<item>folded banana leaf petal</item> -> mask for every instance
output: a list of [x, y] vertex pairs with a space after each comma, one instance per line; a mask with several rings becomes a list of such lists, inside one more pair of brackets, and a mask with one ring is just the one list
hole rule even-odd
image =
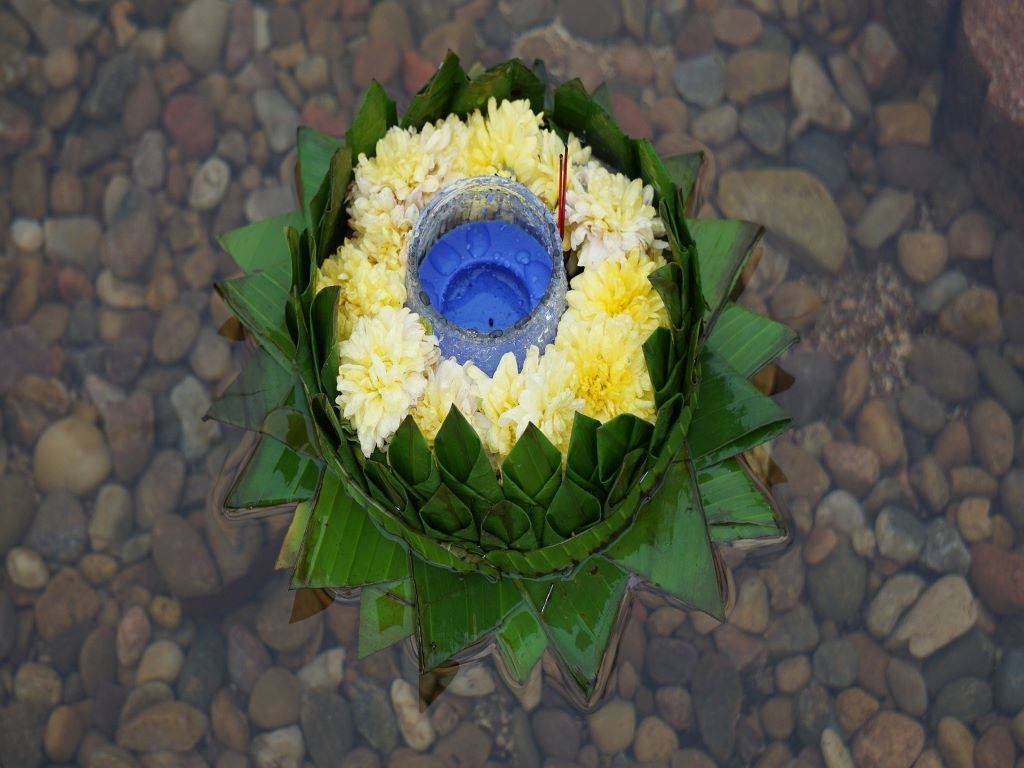
[[765, 489], [753, 479], [748, 469], [736, 457], [697, 472], [697, 480], [711, 535], [715, 541], [726, 541], [760, 539], [780, 539], [786, 537], [786, 530], [780, 516], [769, 500]]
[[320, 193], [333, 156], [345, 144], [342, 138], [327, 135], [307, 126], [299, 126], [297, 133], [297, 164], [296, 168], [304, 225], [310, 233], [315, 231], [327, 201], [322, 194], [320, 201], [315, 200]]
[[270, 412], [286, 403], [294, 392], [295, 384], [293, 376], [270, 355], [258, 349], [255, 354], [246, 361], [237, 377], [213, 404], [207, 415], [211, 418], [247, 430], [258, 430]]
[[281, 266], [289, 263], [289, 248], [284, 234], [286, 227], [299, 228], [303, 226], [303, 211], [297, 210], [282, 215], [250, 224], [230, 231], [220, 236], [219, 241], [222, 246], [232, 257], [245, 274], [249, 274]]
[[218, 283], [216, 288], [221, 297], [246, 328], [277, 361], [286, 368], [290, 368], [296, 353], [295, 345], [285, 325], [284, 308], [288, 301], [290, 285], [290, 265], [286, 260], [285, 265], [259, 271], [243, 277]]
[[360, 602], [358, 638], [358, 658], [363, 659], [412, 635], [415, 631], [415, 616], [414, 607], [415, 597], [412, 578], [404, 579], [366, 586], [361, 590]]
[[523, 601], [519, 606], [512, 610], [499, 627], [495, 635], [502, 662], [515, 680], [521, 684], [525, 683], [533, 669], [547, 648], [549, 643], [543, 627], [537, 615], [527, 602]]
[[269, 508], [312, 499], [316, 493], [322, 469], [321, 462], [299, 454], [274, 438], [264, 435], [259, 441], [251, 457], [231, 488], [224, 503], [225, 509], [233, 512]]
[[729, 296], [733, 286], [750, 256], [750, 252], [762, 235], [763, 227], [748, 222], [729, 220], [695, 219], [689, 223], [689, 229], [695, 244], [699, 262], [701, 288], [707, 308], [706, 316], [706, 327], [710, 329]]
[[466, 85], [467, 77], [456, 55], [449, 51], [440, 67], [414, 96], [401, 121], [402, 127], [417, 129], [428, 123], [443, 119], [452, 112], [451, 105], [456, 95]]
[[382, 86], [375, 79], [370, 85], [347, 133], [345, 143], [351, 148], [353, 161], [358, 161], [361, 154], [371, 158], [374, 154], [377, 142], [381, 139], [389, 128], [397, 124], [397, 112], [395, 102], [390, 99]]
[[787, 326], [752, 312], [737, 304], [729, 303], [724, 308], [710, 332], [707, 342], [709, 349], [731, 366], [739, 375], [748, 378], [760, 371], [765, 365], [779, 357], [797, 341], [798, 335]]

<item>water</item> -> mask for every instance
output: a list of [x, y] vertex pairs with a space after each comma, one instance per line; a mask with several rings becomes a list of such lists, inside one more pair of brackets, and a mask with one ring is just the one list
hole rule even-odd
[[[0, 263], [3, 334], [0, 548], [7, 568], [0, 586], [0, 764], [241, 766], [270, 764], [272, 752], [293, 753], [282, 765], [559, 766], [842, 765], [843, 749], [860, 765], [962, 764], [1011, 765], [1021, 756], [1022, 599], [1010, 577], [1021, 572], [1022, 471], [1024, 240], [1008, 226], [1024, 199], [999, 181], [1016, 160], [978, 85], [964, 89], [955, 36], [908, 2], [872, 4], [701, 0], [504, 3], [218, 2], [107, 4], [14, 0], [0, 9], [0, 225], [8, 234]], [[606, 698], [595, 714], [579, 714], [539, 680], [517, 697], [483, 664], [465, 670], [417, 723], [419, 758], [395, 727], [392, 691], [417, 682], [412, 661], [400, 648], [356, 659], [357, 610], [342, 602], [303, 622], [288, 624], [292, 601], [272, 567], [286, 518], [228, 526], [206, 500], [239, 435], [200, 419], [212, 397], [233, 378], [244, 350], [215, 333], [227, 316], [210, 287], [233, 270], [214, 240], [224, 230], [293, 207], [294, 128], [300, 120], [337, 133], [347, 125], [363, 88], [376, 76], [403, 104], [449, 45], [468, 62], [542, 56], [555, 77], [580, 76], [590, 88], [607, 79], [621, 123], [668, 155], [705, 146], [709, 158], [695, 212], [758, 218], [770, 232], [743, 301], [799, 328], [804, 341], [781, 363], [797, 382], [779, 397], [799, 423], [771, 452], [790, 482], [775, 488], [794, 529], [794, 543], [781, 557], [726, 552], [738, 601], [725, 625], [644, 594], [635, 602]], [[1016, 6], [964, 2], [1010, 30]]]

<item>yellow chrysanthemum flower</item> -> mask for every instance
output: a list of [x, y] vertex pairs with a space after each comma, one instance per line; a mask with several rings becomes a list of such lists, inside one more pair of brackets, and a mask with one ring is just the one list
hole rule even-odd
[[350, 336], [339, 344], [340, 362], [337, 383], [339, 392], [337, 403], [355, 428], [362, 452], [368, 457], [377, 448], [382, 448], [423, 393], [427, 385], [426, 373], [438, 358], [437, 339], [428, 333], [418, 315], [405, 308], [382, 307], [375, 315], [358, 319], [355, 323]]
[[653, 393], [641, 345], [644, 340], [637, 327], [628, 316], [620, 315], [616, 317], [598, 316], [588, 320], [582, 319], [571, 309], [565, 313], [559, 325], [555, 345], [574, 366], [577, 377], [576, 395], [583, 401], [582, 413], [602, 421], [607, 421], [621, 414], [630, 413], [645, 419], [653, 419], [654, 412]]
[[664, 249], [666, 242], [657, 239], [664, 234], [664, 227], [653, 206], [653, 189], [638, 179], [631, 179], [621, 174], [611, 172], [593, 160], [577, 175], [577, 183], [566, 192], [566, 225], [570, 248], [577, 251], [578, 264], [585, 268], [637, 248], [659, 250]]
[[502, 416], [502, 420], [513, 427], [516, 439], [522, 434], [529, 423], [533, 423], [562, 453], [563, 459], [567, 454], [572, 425], [577, 411], [585, 411], [585, 402], [578, 394], [580, 387], [579, 372], [570, 356], [553, 345], [549, 345], [540, 359], [536, 370], [524, 376], [524, 380], [517, 404]]
[[417, 424], [428, 443], [432, 445], [435, 437], [453, 405], [457, 407], [464, 417], [476, 426], [479, 431], [484, 431], [486, 425], [480, 417], [478, 383], [484, 374], [471, 363], [461, 365], [453, 358], [445, 358], [429, 375], [426, 386], [412, 413]]
[[480, 399], [480, 410], [487, 425], [487, 430], [482, 436], [486, 448], [492, 455], [501, 458], [507, 455], [522, 432], [517, 432], [517, 424], [503, 417], [518, 404], [527, 377], [535, 373], [539, 365], [540, 355], [538, 348], [533, 346], [528, 349], [521, 371], [513, 352], [508, 352], [503, 356], [491, 377], [482, 376], [478, 383]]
[[532, 112], [528, 100], [504, 101], [499, 104], [493, 96], [488, 102], [486, 117], [478, 111], [468, 117], [464, 164], [467, 175], [499, 174], [520, 177], [520, 170], [536, 163], [539, 150], [542, 116]]
[[637, 249], [619, 258], [607, 259], [585, 269], [573, 279], [566, 298], [570, 309], [583, 321], [593, 320], [599, 316], [615, 317], [626, 316], [634, 323], [644, 341], [657, 327], [668, 324], [667, 312], [661, 299], [648, 279], [651, 272], [658, 266], [658, 262]]
[[[565, 142], [553, 131], [545, 130], [540, 133], [539, 154], [534, 162], [523, 163], [519, 171], [518, 180], [524, 184], [550, 208], [554, 210], [558, 200], [559, 184], [559, 160], [566, 150]], [[582, 145], [574, 134], [569, 134], [569, 157], [567, 187], [575, 185], [575, 170], [587, 164], [590, 159], [591, 149]]]
[[360, 318], [376, 315], [384, 307], [400, 308], [407, 299], [403, 271], [394, 269], [385, 263], [374, 263], [363, 249], [360, 243], [347, 240], [334, 255], [324, 261], [317, 273], [317, 291], [331, 285], [337, 285], [341, 288], [337, 314], [339, 340], [348, 338], [356, 321]]

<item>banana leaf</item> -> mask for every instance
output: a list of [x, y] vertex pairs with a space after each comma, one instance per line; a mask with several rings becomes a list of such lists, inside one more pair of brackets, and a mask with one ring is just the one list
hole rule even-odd
[[700, 285], [707, 308], [705, 315], [707, 329], [713, 327], [715, 319], [728, 298], [731, 291], [750, 255], [752, 249], [763, 233], [763, 227], [754, 223], [732, 220], [695, 219], [689, 222], [689, 231], [695, 243], [699, 263]]
[[543, 627], [535, 613], [525, 601], [510, 612], [502, 622], [495, 635], [501, 657], [505, 665], [515, 680], [521, 684], [525, 682], [548, 646], [548, 640]]
[[[304, 225], [308, 231], [315, 232], [326, 203], [326, 198], [321, 192], [333, 155], [345, 144], [343, 139], [322, 133], [308, 126], [301, 125], [297, 131], [297, 164], [296, 168]], [[320, 201], [315, 200], [319, 195]]]
[[290, 265], [286, 261], [284, 265], [252, 273], [243, 277], [218, 283], [216, 288], [221, 297], [246, 328], [279, 363], [290, 370], [296, 353], [295, 345], [285, 326], [284, 308], [288, 301], [290, 285]]
[[229, 491], [224, 507], [229, 510], [250, 510], [273, 507], [311, 499], [315, 495], [323, 466], [319, 461], [300, 455], [274, 438], [264, 435], [259, 441], [253, 454]]
[[451, 112], [451, 105], [456, 95], [466, 84], [467, 78], [457, 56], [449, 51], [440, 67], [414, 96], [401, 121], [402, 127], [417, 129], [428, 123], [443, 119]]
[[751, 377], [767, 364], [781, 355], [798, 340], [797, 333], [787, 326], [752, 312], [737, 304], [728, 303], [722, 311], [708, 336], [707, 342], [708, 348], [745, 378]]
[[295, 384], [294, 377], [270, 355], [258, 349], [253, 356], [246, 361], [235, 379], [212, 405], [207, 415], [211, 418], [247, 430], [258, 430], [270, 412], [283, 405], [294, 392]]
[[361, 154], [371, 158], [374, 154], [377, 142], [382, 138], [388, 129], [398, 123], [396, 106], [379, 83], [375, 79], [370, 85], [347, 133], [345, 143], [351, 148], [353, 161], [358, 161]]
[[218, 239], [223, 248], [229, 253], [244, 273], [249, 274], [281, 266], [289, 263], [289, 253], [288, 244], [284, 234], [286, 226], [296, 228], [303, 226], [303, 211], [297, 210], [279, 216], [246, 225], [223, 234]]
[[413, 605], [415, 600], [412, 578], [406, 578], [363, 587], [361, 591], [360, 600], [358, 639], [358, 658], [362, 659], [378, 651], [388, 647], [412, 635], [415, 630], [415, 618]]
[[706, 513], [711, 537], [717, 541], [780, 538], [786, 536], [786, 530], [778, 514], [770, 502], [764, 489], [755, 482], [740, 461], [734, 458], [698, 471], [697, 478], [700, 494]]
[[591, 146], [594, 155], [612, 165], [618, 171], [632, 177], [639, 176], [639, 165], [634, 144], [623, 132], [614, 119], [602, 106], [589, 95], [579, 78], [562, 84], [555, 90], [553, 117], [556, 123], [564, 129], [573, 132]]
[[493, 97], [499, 102], [509, 100], [528, 99], [534, 112], [540, 112], [544, 109], [546, 85], [528, 68], [519, 59], [513, 59], [483, 72], [463, 82], [453, 99], [451, 113], [464, 117], [476, 110], [485, 110], [489, 99]]

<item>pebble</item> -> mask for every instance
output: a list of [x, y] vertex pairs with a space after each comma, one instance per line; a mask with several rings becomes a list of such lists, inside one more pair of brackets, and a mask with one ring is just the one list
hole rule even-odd
[[1014, 416], [1024, 415], [1024, 380], [1004, 357], [994, 350], [989, 348], [978, 350], [977, 359], [978, 368], [985, 383], [995, 396], [998, 401]]
[[298, 720], [300, 688], [299, 680], [289, 671], [282, 667], [269, 667], [256, 681], [249, 700], [249, 717], [253, 724], [262, 729], [269, 730], [289, 725]]
[[833, 640], [826, 640], [816, 649], [812, 658], [812, 665], [815, 678], [820, 682], [828, 687], [840, 689], [848, 687], [856, 680], [859, 662], [857, 650], [851, 642], [843, 637]]
[[399, 730], [406, 743], [414, 750], [421, 752], [426, 751], [435, 741], [436, 735], [428, 713], [420, 710], [419, 693], [408, 681], [399, 678], [393, 681], [390, 688], [390, 698], [395, 711]]
[[892, 188], [886, 188], [879, 192], [870, 202], [861, 215], [853, 229], [853, 237], [864, 249], [877, 250], [907, 223], [915, 207], [915, 199], [912, 193], [900, 191]]
[[898, 707], [911, 716], [920, 717], [924, 715], [928, 706], [928, 699], [925, 681], [919, 669], [908, 661], [895, 657], [890, 659], [886, 669], [886, 677], [890, 691]]
[[951, 255], [955, 258], [961, 258], [969, 260], [985, 260], [989, 258], [993, 250], [995, 239], [995, 232], [993, 222], [985, 215], [976, 211], [968, 211], [958, 216], [951, 224], [949, 230], [949, 246]]
[[346, 652], [343, 646], [327, 649], [295, 673], [303, 688], [307, 690], [335, 690], [342, 681], [344, 674]]
[[889, 506], [882, 509], [875, 521], [875, 536], [879, 553], [901, 566], [906, 565], [916, 560], [924, 546], [926, 537], [925, 527], [910, 513], [900, 507]]
[[893, 645], [906, 644], [911, 655], [919, 659], [925, 658], [970, 630], [978, 619], [978, 607], [973, 594], [965, 579], [958, 575], [946, 575], [930, 585], [900, 622], [892, 636]]
[[150, 621], [144, 608], [136, 605], [129, 608], [122, 617], [117, 627], [116, 640], [116, 649], [118, 661], [122, 666], [133, 666], [138, 663], [150, 640], [152, 632]]
[[206, 72], [214, 68], [219, 61], [231, 10], [230, 4], [221, 0], [193, 0], [177, 13], [171, 25], [168, 40], [171, 47], [178, 52], [189, 66], [201, 72]]
[[750, 9], [739, 7], [723, 7], [714, 13], [711, 18], [711, 27], [716, 39], [725, 44], [733, 47], [740, 48], [747, 46], [754, 42], [760, 37], [763, 26], [760, 16]]
[[836, 272], [841, 268], [848, 248], [845, 224], [828, 190], [816, 179], [806, 172], [792, 169], [781, 170], [764, 169], [726, 172], [719, 181], [718, 204], [726, 216], [761, 222], [772, 232], [796, 246], [796, 253], [809, 267], [828, 272]]
[[925, 587], [925, 581], [915, 573], [897, 573], [886, 580], [869, 604], [865, 613], [865, 623], [870, 632], [880, 639], [888, 636], [905, 610], [915, 602]]
[[294, 209], [295, 205], [293, 188], [283, 185], [255, 189], [247, 196], [244, 206], [244, 210], [246, 217], [249, 222], [259, 221], [286, 213]]
[[79, 496], [86, 495], [109, 475], [112, 463], [110, 454], [102, 434], [96, 426], [74, 416], [55, 421], [41, 435], [36, 445], [33, 457], [33, 466], [36, 483], [44, 491], [50, 493], [65, 490]]
[[1024, 708], [1024, 648], [1017, 647], [1006, 649], [995, 670], [993, 681], [993, 690], [995, 704], [1002, 713], [1012, 716]]
[[163, 184], [166, 171], [165, 151], [166, 147], [166, 140], [162, 132], [155, 130], [149, 130], [143, 133], [136, 146], [135, 152], [132, 158], [132, 176], [135, 183], [146, 190], [156, 190]]
[[1024, 558], [1013, 552], [1008, 552], [988, 542], [980, 542], [971, 549], [969, 560], [971, 582], [978, 591], [979, 596], [988, 608], [998, 614], [1014, 614], [1024, 610]]
[[253, 96], [253, 105], [257, 116], [267, 136], [267, 140], [272, 150], [276, 152], [282, 152], [287, 150], [293, 145], [298, 124], [298, 113], [295, 109], [279, 91], [274, 89], [259, 89]]
[[49, 572], [41, 556], [33, 550], [23, 547], [13, 547], [6, 555], [6, 567], [7, 573], [12, 583], [19, 588], [32, 591], [43, 589], [49, 581]]
[[214, 110], [208, 99], [201, 95], [189, 93], [180, 93], [172, 96], [165, 104], [162, 115], [162, 123], [173, 143], [177, 145], [185, 157], [195, 159], [205, 156], [214, 146], [216, 126]]
[[709, 145], [719, 145], [727, 142], [734, 137], [738, 126], [738, 115], [736, 110], [732, 105], [723, 104], [702, 113], [692, 122], [691, 129], [693, 135], [697, 140]]
[[762, 634], [768, 626], [770, 615], [767, 588], [763, 580], [756, 575], [752, 575], [741, 582], [733, 609], [728, 618], [730, 624], [744, 631], [756, 634]]
[[865, 496], [878, 480], [880, 473], [880, 463], [875, 453], [862, 445], [850, 442], [832, 441], [824, 447], [822, 453], [826, 465], [836, 484], [858, 496]]
[[707, 109], [712, 107], [722, 100], [725, 93], [725, 64], [720, 54], [715, 52], [680, 61], [673, 68], [673, 82], [678, 93], [685, 100], [700, 107]]
[[856, 616], [864, 597], [866, 586], [866, 563], [854, 551], [847, 540], [841, 540], [827, 559], [819, 565], [809, 567], [807, 574], [807, 586], [812, 605], [820, 617], [839, 622], [848, 622]]
[[981, 400], [973, 407], [968, 421], [973, 447], [982, 466], [993, 475], [998, 477], [1006, 473], [1013, 461], [1015, 446], [1013, 423], [1008, 413], [994, 399], [986, 398]]
[[11, 224], [10, 231], [12, 239], [19, 250], [26, 253], [32, 253], [38, 251], [44, 245], [44, 235], [42, 226], [35, 219], [17, 218]]
[[733, 751], [737, 735], [737, 724], [743, 697], [743, 690], [739, 674], [733, 665], [722, 655], [713, 654], [704, 658], [700, 666], [695, 670], [692, 692], [697, 722], [704, 745], [712, 755], [721, 762], [726, 762]]
[[827, 768], [856, 768], [853, 759], [839, 734], [832, 728], [827, 728], [822, 731], [820, 742], [821, 753]]
[[455, 695], [470, 698], [478, 698], [487, 696], [494, 692], [496, 685], [493, 677], [484, 665], [471, 665], [467, 667], [461, 667], [455, 677], [448, 686], [447, 691]]
[[643, 718], [636, 729], [633, 751], [638, 761], [655, 763], [668, 760], [679, 746], [675, 731], [659, 717], [653, 715]]
[[807, 124], [812, 123], [831, 131], [846, 132], [851, 128], [853, 121], [853, 114], [840, 97], [819, 60], [810, 50], [803, 48], [793, 56], [790, 65], [789, 80], [791, 97], [798, 114], [792, 130]]
[[636, 727], [636, 713], [633, 703], [620, 699], [613, 699], [586, 717], [592, 742], [605, 754], [615, 754], [626, 750], [633, 741]]
[[906, 275], [916, 282], [922, 284], [929, 283], [940, 275], [945, 268], [948, 260], [948, 247], [946, 238], [937, 233], [923, 230], [902, 231], [898, 241], [898, 260]]
[[211, 210], [219, 205], [227, 191], [231, 180], [231, 170], [227, 163], [221, 158], [213, 156], [200, 165], [193, 176], [188, 197], [188, 202], [191, 207], [198, 210]]
[[996, 343], [1002, 339], [1003, 331], [999, 309], [999, 300], [996, 292], [984, 286], [972, 286], [960, 292], [942, 307], [939, 317], [940, 329], [967, 345]]
[[944, 519], [937, 519], [929, 523], [926, 533], [925, 546], [921, 554], [921, 562], [932, 570], [941, 573], [966, 573], [972, 561], [970, 553], [956, 529], [950, 522]]
[[789, 56], [783, 52], [767, 48], [748, 48], [732, 54], [727, 60], [725, 69], [726, 93], [730, 101], [741, 104], [762, 96], [784, 89], [788, 83], [790, 66]]
[[143, 653], [136, 671], [136, 684], [141, 685], [148, 682], [158, 681], [170, 684], [177, 680], [184, 662], [184, 655], [178, 645], [169, 640], [156, 640], [147, 647]]
[[932, 142], [932, 114], [925, 105], [914, 101], [880, 103], [875, 109], [876, 133], [876, 142], [881, 146], [900, 144], [918, 145], [928, 147]]
[[964, 724], [952, 717], [945, 717], [939, 721], [936, 730], [937, 744], [947, 765], [951, 768], [973, 768], [974, 763], [973, 756], [975, 743], [974, 738], [969, 730]]
[[390, 752], [396, 747], [399, 737], [395, 716], [387, 693], [371, 681], [359, 677], [347, 685], [348, 699], [351, 704], [354, 724], [357, 730], [370, 746], [382, 752]]
[[302, 732], [298, 726], [294, 725], [263, 733], [254, 738], [251, 744], [250, 753], [257, 768], [301, 768], [305, 751], [305, 745]]
[[936, 698], [932, 707], [931, 718], [933, 722], [937, 721], [946, 716], [951, 716], [964, 722], [971, 723], [991, 713], [993, 706], [993, 698], [991, 686], [986, 680], [970, 676], [957, 679], [945, 686]]
[[216, 566], [207, 548], [199, 534], [185, 519], [173, 514], [162, 514], [154, 521], [152, 546], [154, 563], [161, 576], [176, 597], [185, 598], [209, 594], [217, 588], [220, 580]]
[[869, 89], [874, 92], [887, 92], [897, 87], [905, 71], [906, 63], [902, 53], [895, 43], [887, 28], [874, 20], [865, 25], [850, 47], [849, 54], [858, 64], [864, 80]]
[[170, 395], [170, 401], [178, 417], [181, 428], [181, 449], [186, 459], [193, 459], [203, 455], [210, 444], [220, 436], [221, 429], [218, 422], [204, 419], [212, 403], [210, 396], [198, 379], [193, 376], [187, 376], [172, 388]]
[[925, 312], [931, 314], [936, 314], [951, 300], [968, 288], [969, 282], [965, 274], [958, 270], [948, 270], [925, 287], [918, 297], [918, 307]]
[[877, 768], [910, 768], [923, 749], [925, 738], [924, 729], [917, 721], [898, 713], [883, 710], [875, 715], [855, 738], [852, 753], [857, 765], [862, 766], [877, 766]]
[[27, 662], [19, 666], [13, 680], [13, 695], [17, 701], [27, 704], [35, 705], [47, 710], [53, 708], [62, 700], [62, 683], [60, 675], [51, 667], [37, 662]]
[[959, 402], [969, 399], [978, 388], [978, 377], [976, 364], [971, 356], [959, 345], [947, 339], [936, 337], [922, 336], [914, 340], [913, 347], [908, 358], [908, 369], [912, 378], [937, 397], [948, 402]]
[[205, 714], [190, 705], [176, 701], [165, 701], [146, 708], [127, 721], [121, 724], [117, 731], [116, 738], [117, 744], [123, 748], [143, 752], [155, 752], [166, 750], [182, 752], [190, 750], [196, 745], [207, 729], [208, 722]]
[[86, 730], [86, 725], [75, 709], [70, 706], [63, 705], [55, 708], [49, 715], [43, 736], [43, 745], [46, 755], [52, 760], [58, 763], [72, 763]]
[[[329, 766], [353, 747], [354, 731], [351, 711], [348, 703], [345, 699], [333, 692], [317, 690], [304, 693], [300, 706], [300, 721], [307, 749], [316, 766]], [[352, 761], [354, 756], [350, 752], [347, 759]]]

